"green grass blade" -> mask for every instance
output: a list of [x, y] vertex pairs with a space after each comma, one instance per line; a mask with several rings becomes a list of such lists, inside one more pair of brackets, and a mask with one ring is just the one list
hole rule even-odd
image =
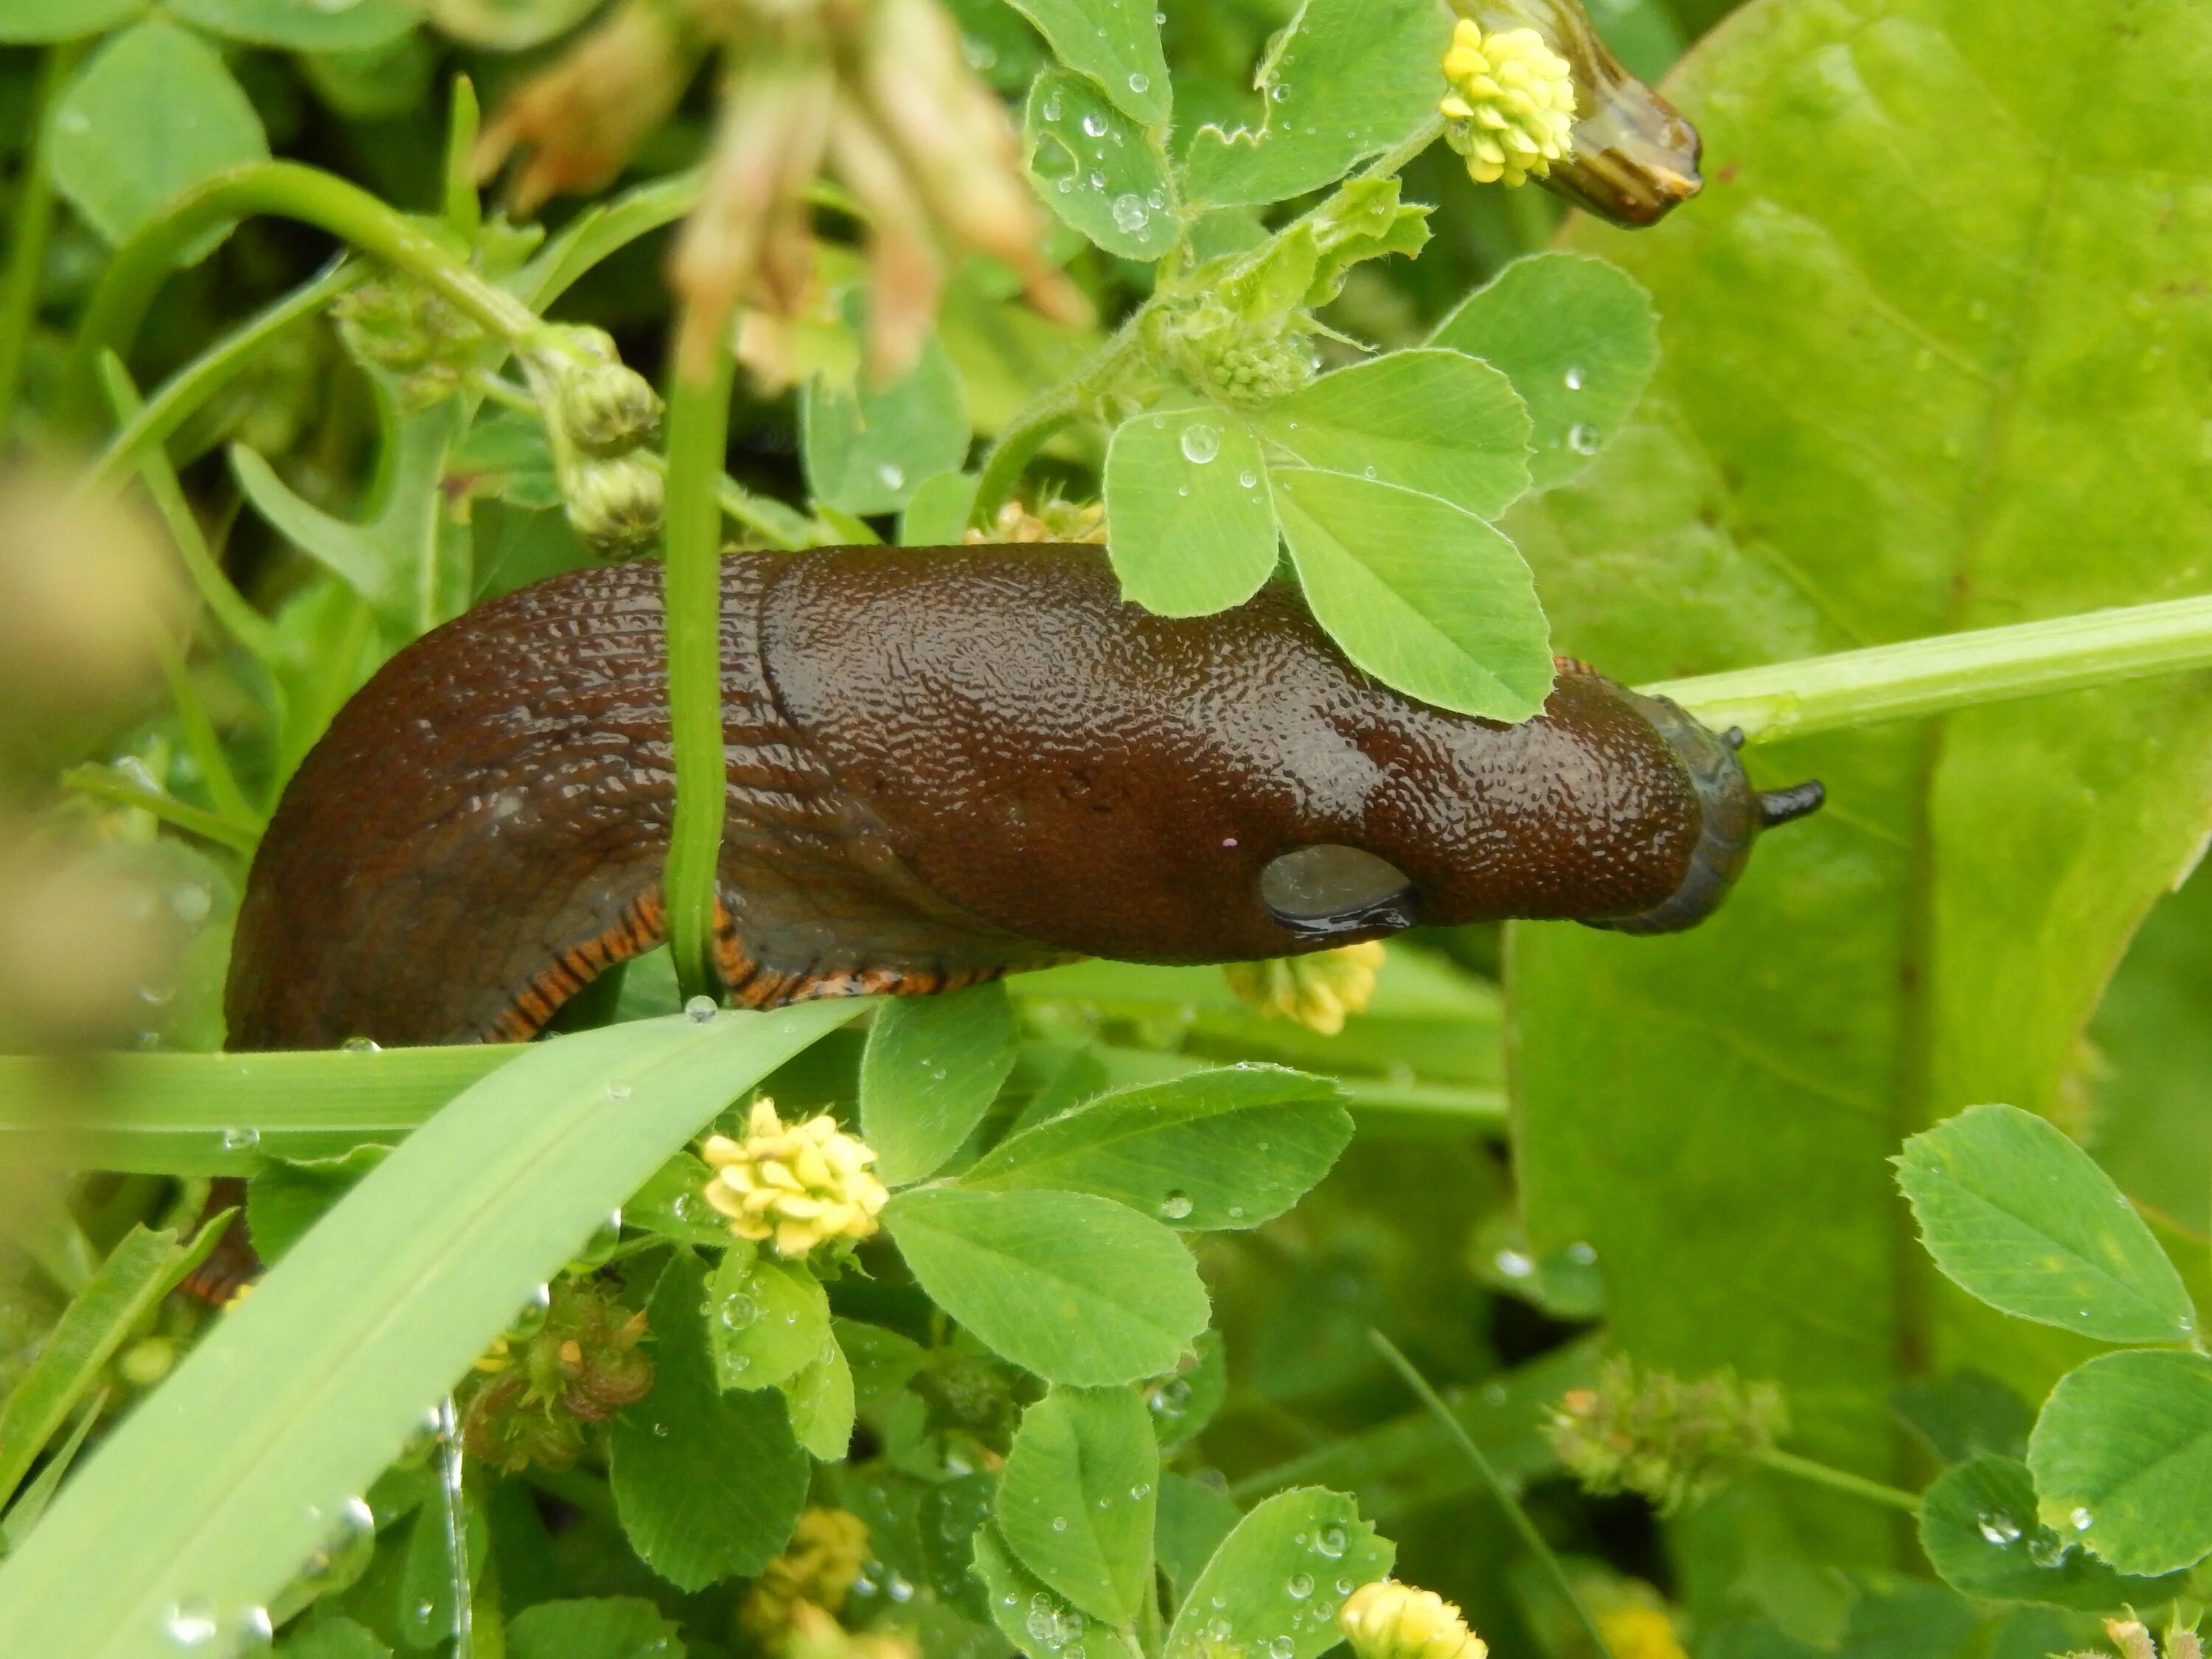
[[503, 1044], [365, 1052], [331, 1051], [249, 1054], [118, 1054], [62, 1062], [37, 1057], [0, 1056], [0, 1162], [12, 1163], [35, 1154], [62, 1167], [194, 1175], [249, 1174], [270, 1159], [334, 1158], [366, 1141], [397, 1144], [464, 1090], [524, 1052]]
[[13, 1493], [38, 1454], [94, 1383], [108, 1359], [145, 1311], [168, 1288], [178, 1253], [175, 1233], [135, 1227], [120, 1242], [87, 1287], [71, 1304], [42, 1350], [0, 1409], [0, 1504]]
[[464, 1094], [373, 1172], [233, 1310], [68, 1484], [21, 1552], [0, 1569], [0, 1628], [21, 1651], [92, 1659], [173, 1659], [173, 1620], [213, 1620], [221, 1641], [246, 1630], [328, 1531], [329, 1518], [388, 1465], [430, 1406], [613, 1207], [737, 1093], [860, 1009], [848, 1001], [811, 1004], [777, 1012], [645, 1021], [534, 1045]]

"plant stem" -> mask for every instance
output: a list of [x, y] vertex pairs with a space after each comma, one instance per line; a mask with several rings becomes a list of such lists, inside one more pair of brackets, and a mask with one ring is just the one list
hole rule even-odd
[[678, 337], [714, 341], [711, 352], [678, 353], [669, 404], [664, 592], [671, 726], [677, 782], [674, 820], [662, 884], [671, 949], [681, 989], [686, 997], [711, 994], [714, 982], [710, 957], [718, 860], [725, 814], [726, 784], [720, 673], [720, 483], [722, 475], [734, 361], [718, 324], [693, 316], [679, 319]]
[[1850, 1474], [1807, 1458], [1771, 1448], [1754, 1455], [1753, 1460], [1759, 1466], [1909, 1513], [1918, 1514], [1921, 1499], [1914, 1493]]
[[1462, 1424], [1407, 1357], [1379, 1331], [1370, 1328], [1368, 1338], [1466, 1455], [1505, 1512], [1515, 1530], [1565, 1599], [1599, 1659], [1613, 1659], [1611, 1649], [1561, 1564], [1517, 1498]]
[[65, 412], [81, 423], [89, 423], [96, 406], [95, 362], [103, 348], [125, 356], [153, 296], [171, 272], [178, 253], [195, 239], [223, 222], [264, 212], [313, 224], [413, 276], [500, 339], [516, 343], [539, 325], [536, 313], [516, 297], [485, 280], [436, 232], [343, 179], [315, 168], [282, 161], [247, 164], [216, 175], [180, 196], [168, 210], [118, 248], [82, 316], [64, 380]]
[[89, 765], [70, 769], [59, 780], [68, 788], [118, 805], [145, 811], [178, 829], [223, 847], [248, 859], [252, 856], [260, 835], [256, 826], [234, 822], [179, 800], [167, 793], [126, 781], [106, 767]]
[[1897, 644], [1650, 685], [1642, 690], [1670, 698], [1714, 728], [1741, 727], [1748, 741], [1771, 741], [2212, 665], [2212, 595], [2094, 611], [2046, 621], [1942, 635]]
[[64, 42], [48, 48], [40, 67], [27, 128], [28, 138], [10, 231], [9, 254], [4, 278], [0, 280], [0, 438], [5, 438], [16, 409], [25, 349], [35, 318], [38, 289], [52, 219], [54, 195], [46, 147], [52, 106], [80, 56], [82, 42]]

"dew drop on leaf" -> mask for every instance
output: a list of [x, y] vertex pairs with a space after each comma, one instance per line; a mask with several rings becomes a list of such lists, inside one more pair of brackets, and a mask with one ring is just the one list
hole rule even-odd
[[250, 1127], [234, 1127], [223, 1130], [222, 1143], [225, 1149], [232, 1151], [250, 1151], [258, 1146], [261, 1135], [257, 1128]]
[[214, 1640], [218, 1630], [213, 1604], [203, 1597], [187, 1597], [173, 1605], [167, 1620], [167, 1633], [175, 1646], [188, 1650], [204, 1647]]
[[1564, 376], [1564, 383], [1569, 391], [1579, 391], [1583, 388], [1585, 379], [1583, 370], [1577, 367], [1567, 368]]
[[1311, 1595], [1314, 1588], [1314, 1581], [1310, 1575], [1304, 1573], [1294, 1574], [1286, 1583], [1286, 1590], [1293, 1600], [1304, 1600]]
[[1171, 1190], [1163, 1200], [1159, 1206], [1162, 1216], [1171, 1220], [1183, 1219], [1193, 1212], [1194, 1203], [1188, 1194], [1179, 1190]]
[[1577, 422], [1570, 428], [1567, 436], [1568, 446], [1577, 453], [1584, 455], [1595, 455], [1601, 446], [1601, 436], [1596, 428], [1586, 422]]
[[2001, 1510], [1984, 1513], [1978, 1517], [1977, 1525], [1981, 1535], [1991, 1545], [2002, 1547], [2017, 1542], [2022, 1534], [2020, 1525], [2008, 1512]]
[[692, 997], [684, 1005], [684, 1012], [687, 1018], [696, 1023], [708, 1023], [714, 1019], [717, 1012], [716, 1005], [713, 999], [703, 994]]
[[1133, 94], [1142, 94], [1149, 89], [1150, 83], [1149, 77], [1141, 72], [1133, 72], [1127, 78], [1127, 86]]
[[1143, 199], [1133, 192], [1126, 192], [1115, 198], [1111, 205], [1111, 215], [1117, 227], [1123, 231], [1133, 234], [1142, 229], [1147, 222], [1148, 213]]
[[2094, 1516], [2087, 1508], [2076, 1507], [2071, 1512], [2069, 1518], [2071, 1525], [2077, 1531], [2087, 1531], [2094, 1523]]

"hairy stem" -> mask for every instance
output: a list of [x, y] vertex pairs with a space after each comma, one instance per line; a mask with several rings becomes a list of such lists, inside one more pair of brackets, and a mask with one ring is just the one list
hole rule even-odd
[[81, 320], [65, 379], [66, 411], [80, 423], [89, 423], [97, 407], [96, 361], [104, 349], [125, 356], [153, 296], [170, 273], [180, 250], [216, 226], [252, 214], [268, 214], [311, 223], [415, 277], [492, 334], [514, 343], [539, 326], [532, 308], [472, 270], [460, 253], [428, 227], [336, 175], [295, 163], [271, 161], [230, 168], [184, 193], [167, 211], [118, 248]]
[[[671, 724], [677, 782], [674, 823], [662, 881], [672, 955], [684, 996], [711, 994], [714, 982], [710, 958], [716, 871], [725, 815], [726, 772], [720, 673], [720, 500], [734, 359], [724, 343], [696, 362], [694, 354], [679, 353], [669, 404], [664, 586]], [[721, 339], [726, 331], [715, 321], [692, 316], [680, 320], [678, 337]]]
[[1771, 741], [2212, 665], [2212, 595], [2089, 612], [2041, 622], [1955, 634], [1645, 686], [1646, 694], [1668, 697], [1714, 728], [1740, 727], [1749, 741]]
[[1564, 1567], [1516, 1497], [1462, 1425], [1407, 1358], [1379, 1331], [1370, 1328], [1369, 1340], [1446, 1431], [1487, 1486], [1527, 1549], [1534, 1556], [1576, 1617], [1594, 1653], [1601, 1659], [1613, 1659], [1612, 1650]]
[[1755, 1455], [1753, 1462], [1763, 1468], [1915, 1515], [1920, 1509], [1920, 1498], [1912, 1492], [1875, 1481], [1795, 1455], [1770, 1448]]
[[0, 277], [0, 437], [5, 436], [17, 404], [24, 351], [34, 319], [39, 283], [52, 223], [54, 196], [47, 146], [52, 107], [77, 61], [83, 42], [64, 42], [47, 49], [41, 65], [27, 125], [28, 138], [10, 231], [5, 277]]

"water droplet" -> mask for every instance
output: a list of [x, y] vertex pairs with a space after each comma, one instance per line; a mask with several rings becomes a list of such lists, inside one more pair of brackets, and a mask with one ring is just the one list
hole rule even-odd
[[1985, 1540], [1994, 1546], [2003, 1547], [2018, 1541], [2021, 1535], [2021, 1525], [2007, 1512], [2001, 1510], [1982, 1513], [1977, 1519], [1978, 1529]]
[[1523, 1252], [1510, 1249], [1498, 1250], [1493, 1257], [1493, 1264], [1501, 1274], [1512, 1279], [1525, 1279], [1534, 1275], [1535, 1265], [1532, 1258]]
[[532, 1291], [505, 1334], [511, 1340], [526, 1340], [543, 1329], [550, 1310], [550, 1285], [541, 1283]]
[[1233, 1205], [1227, 1209], [1227, 1215], [1231, 1220], [1243, 1219], [1246, 1212], [1243, 1206]]
[[896, 464], [888, 462], [879, 465], [877, 470], [877, 477], [885, 489], [896, 491], [902, 488], [905, 482], [905, 475], [902, 468]]
[[351, 1054], [372, 1054], [380, 1052], [380, 1045], [371, 1039], [362, 1036], [354, 1036], [345, 1039], [340, 1045], [342, 1051]]
[[1150, 83], [1149, 77], [1141, 72], [1133, 72], [1127, 76], [1127, 87], [1133, 94], [1142, 94], [1149, 89]]
[[652, 1432], [654, 1437], [665, 1439], [670, 1433], [669, 1425], [665, 1422], [656, 1422], [652, 1426]]
[[1564, 375], [1564, 383], [1568, 390], [1578, 392], [1583, 389], [1585, 383], [1583, 370], [1577, 367], [1571, 367], [1566, 370]]
[[212, 907], [212, 896], [206, 888], [193, 884], [185, 884], [175, 889], [170, 896], [171, 908], [178, 920], [188, 925], [196, 925], [206, 919]]
[[1258, 482], [1257, 475], [1254, 471], [1248, 470], [1239, 472], [1238, 482], [1240, 487], [1249, 489], [1255, 488]]
[[1311, 1595], [1314, 1588], [1314, 1581], [1310, 1575], [1301, 1572], [1292, 1576], [1286, 1583], [1286, 1591], [1293, 1600], [1304, 1600]]
[[1188, 1218], [1193, 1212], [1194, 1203], [1188, 1194], [1179, 1190], [1173, 1190], [1167, 1194], [1159, 1206], [1160, 1212], [1167, 1219], [1178, 1220]]
[[1342, 1528], [1331, 1526], [1323, 1529], [1316, 1535], [1314, 1547], [1317, 1553], [1328, 1559], [1334, 1559], [1342, 1558], [1346, 1546], [1346, 1536]]
[[1108, 124], [1103, 114], [1094, 111], [1083, 116], [1080, 122], [1081, 129], [1085, 135], [1093, 138], [1103, 137], [1107, 132]]
[[1292, 1638], [1285, 1634], [1277, 1636], [1268, 1644], [1267, 1652], [1270, 1659], [1294, 1659], [1296, 1644]]
[[2045, 1568], [2055, 1568], [2062, 1565], [2075, 1547], [2072, 1541], [2064, 1540], [2048, 1531], [2040, 1531], [2029, 1540], [2027, 1551], [2030, 1560], [2035, 1565]]
[[605, 1094], [610, 1100], [622, 1100], [629, 1098], [632, 1092], [630, 1085], [617, 1081], [609, 1081], [605, 1086]]
[[183, 1599], [172, 1606], [167, 1621], [168, 1635], [177, 1645], [187, 1649], [203, 1647], [213, 1641], [217, 1633], [217, 1622], [214, 1606], [206, 1598], [195, 1596]]
[[259, 1130], [252, 1127], [232, 1127], [223, 1130], [222, 1139], [225, 1149], [235, 1152], [250, 1151], [258, 1146], [260, 1139]]
[[1233, 1634], [1233, 1627], [1225, 1618], [1217, 1615], [1208, 1620], [1205, 1628], [1205, 1632], [1208, 1639], [1216, 1643], [1226, 1643]]
[[1577, 1242], [1566, 1247], [1565, 1254], [1571, 1261], [1579, 1265], [1590, 1265], [1596, 1261], [1596, 1251], [1590, 1243]]
[[234, 1624], [232, 1652], [235, 1654], [252, 1649], [265, 1647], [273, 1638], [273, 1625], [268, 1610], [260, 1605], [250, 1605], [240, 1612]]
[[716, 1004], [713, 999], [703, 994], [692, 997], [685, 1003], [684, 1011], [688, 1018], [695, 1022], [702, 1024], [713, 1021], [718, 1011]]
[[1567, 444], [1577, 453], [1586, 456], [1596, 453], [1601, 444], [1601, 434], [1596, 428], [1586, 422], [1577, 422], [1571, 427], [1567, 434]]
[[1142, 229], [1147, 222], [1149, 215], [1143, 200], [1132, 191], [1116, 197], [1111, 205], [1111, 215], [1117, 227], [1124, 232], [1133, 234]]
[[2094, 1525], [2094, 1516], [2087, 1508], [2076, 1507], [2070, 1513], [2069, 1519], [2073, 1528], [2078, 1532], [2085, 1532]]
[[886, 1573], [883, 1586], [884, 1594], [894, 1603], [903, 1604], [911, 1601], [915, 1592], [914, 1584], [894, 1571]]
[[1140, 1501], [1151, 1494], [1152, 1487], [1148, 1483], [1139, 1483], [1132, 1486], [1129, 1491], [1130, 1498], [1134, 1501]]
[[1347, 1596], [1353, 1591], [1354, 1586], [1350, 1577], [1340, 1577], [1335, 1581], [1334, 1589], [1339, 1596]]
[[1060, 95], [1056, 88], [1047, 99], [1041, 109], [1041, 114], [1046, 122], [1056, 122], [1061, 118], [1062, 109]]
[[1032, 1595], [1024, 1626], [1031, 1638], [1041, 1643], [1055, 1643], [1059, 1640], [1060, 1623], [1057, 1611], [1048, 1595], [1040, 1592]]
[[[299, 1575], [300, 1585], [319, 1595], [343, 1589], [356, 1580], [366, 1568], [375, 1547], [375, 1519], [366, 1500], [355, 1495], [343, 1500], [322, 1542], [310, 1553]], [[319, 1510], [311, 1510], [312, 1518], [322, 1520]]]
[[1182, 1417], [1188, 1409], [1191, 1391], [1188, 1382], [1179, 1378], [1171, 1378], [1151, 1390], [1148, 1402], [1154, 1413], [1161, 1418], [1172, 1420]]
[[1290, 90], [1285, 87], [1278, 84], [1270, 89], [1269, 96], [1273, 102], [1280, 103], [1287, 100]]
[[1091, 189], [1103, 191], [1107, 184], [1107, 178], [1103, 172], [1094, 171], [1089, 175], [1087, 182]]
[[1054, 1517], [1051, 1522], [1051, 1529], [1056, 1533], [1064, 1533], [1068, 1528], [1068, 1519], [1063, 1516]]

